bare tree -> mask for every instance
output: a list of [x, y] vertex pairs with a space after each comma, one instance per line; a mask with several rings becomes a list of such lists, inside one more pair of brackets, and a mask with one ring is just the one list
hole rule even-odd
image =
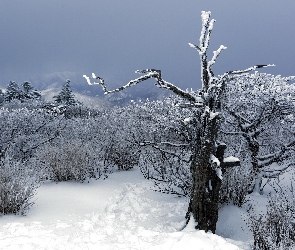
[[189, 146], [192, 152], [190, 169], [192, 176], [192, 190], [188, 210], [186, 215], [187, 223], [192, 219], [197, 223], [196, 229], [215, 232], [218, 218], [218, 208], [219, 194], [222, 178], [222, 174], [226, 169], [227, 166], [232, 166], [239, 165], [239, 161], [226, 163], [223, 158], [226, 145], [217, 141], [217, 136], [220, 129], [221, 107], [222, 96], [225, 90], [225, 86], [231, 75], [246, 73], [255, 69], [269, 66], [271, 65], [259, 65], [243, 70], [227, 72], [220, 76], [214, 76], [212, 68], [217, 58], [226, 47], [221, 45], [218, 50], [214, 51], [212, 59], [208, 62], [207, 53], [211, 34], [215, 20], [210, 18], [211, 13], [203, 11], [201, 15], [202, 19], [202, 28], [199, 43], [199, 45], [188, 44], [193, 48], [197, 50], [199, 54], [201, 63], [201, 76], [202, 88], [197, 92], [192, 93], [183, 90], [171, 83], [164, 80], [160, 70], [152, 69], [141, 70], [136, 72], [144, 75], [136, 79], [131, 81], [124, 86], [113, 90], [108, 90], [105, 85], [103, 78], [97, 77], [93, 72], [91, 77], [99, 81], [91, 83], [90, 78], [84, 74], [84, 77], [89, 85], [97, 84], [101, 85], [106, 95], [107, 94], [118, 92], [144, 81], [152, 78], [157, 81], [156, 85], [161, 88], [171, 91], [185, 101], [181, 106], [195, 109], [195, 117], [187, 122], [194, 126], [196, 132], [189, 142]]

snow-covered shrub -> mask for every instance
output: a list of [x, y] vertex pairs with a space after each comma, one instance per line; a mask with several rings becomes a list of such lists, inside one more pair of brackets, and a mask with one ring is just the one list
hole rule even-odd
[[104, 110], [101, 114], [100, 118], [97, 118], [97, 125], [95, 123], [96, 133], [99, 138], [99, 142], [103, 155], [104, 163], [105, 167], [111, 168], [115, 167], [119, 170], [128, 170], [132, 168], [136, 165], [138, 165], [139, 155], [139, 143], [141, 140], [141, 131], [138, 125], [141, 123], [140, 112], [140, 108], [135, 105], [129, 105], [125, 107], [117, 107], [110, 109]]
[[0, 109], [0, 130], [1, 134], [0, 143], [0, 150], [4, 156], [5, 152], [10, 155], [16, 161], [25, 162], [33, 158], [38, 148], [56, 139], [59, 133], [64, 128], [61, 124], [62, 118], [54, 116], [41, 108], [31, 106], [27, 107], [21, 106], [19, 108], [11, 106], [11, 103]]
[[135, 151], [131, 146], [131, 144], [128, 148], [128, 143], [127, 141], [125, 145], [124, 145], [116, 143], [109, 145], [106, 149], [106, 151], [104, 163], [106, 166], [115, 166], [120, 170], [128, 170], [132, 168], [136, 165], [138, 165], [139, 158], [138, 153], [137, 155]]
[[240, 207], [247, 201], [246, 196], [248, 195], [249, 179], [249, 175], [250, 171], [245, 168], [245, 166], [239, 166], [241, 167], [237, 167], [230, 169], [228, 169], [227, 172], [223, 174], [223, 179], [222, 186], [220, 192], [220, 202], [223, 203], [231, 203]]
[[294, 234], [295, 226], [294, 228], [295, 223], [294, 219], [295, 213], [295, 206], [294, 199], [287, 196], [282, 193], [280, 193], [273, 196], [269, 196], [268, 200], [267, 209], [267, 213], [264, 215], [259, 215], [258, 218], [254, 215], [253, 216], [253, 211], [249, 210], [250, 215], [249, 219], [250, 229], [252, 231], [254, 239], [253, 249], [273, 250], [278, 249], [294, 249], [295, 243], [295, 232]]
[[48, 172], [49, 178], [56, 182], [72, 180], [82, 182], [89, 178], [99, 178], [106, 170], [104, 169], [92, 147], [86, 144], [82, 144], [81, 142], [77, 141], [70, 141], [72, 142], [63, 143], [58, 145], [52, 146], [54, 145], [49, 146], [39, 155], [40, 161], [44, 162], [45, 167]]
[[45, 103], [44, 105], [43, 103], [43, 108], [55, 114], [55, 116], [62, 116], [67, 119], [78, 118], [90, 118], [99, 117], [101, 112], [97, 109], [95, 109], [84, 106], [80, 103], [76, 105], [69, 105], [54, 103]]
[[162, 154], [158, 151], [150, 149], [146, 149], [142, 151], [139, 163], [140, 169], [144, 177], [153, 181], [155, 186], [155, 190], [160, 192], [165, 193], [175, 194], [181, 196], [188, 196], [191, 194], [192, 186], [192, 179], [189, 167], [189, 165], [177, 157], [171, 157], [171, 155], [166, 155]]
[[77, 118], [93, 118], [99, 116], [100, 112], [99, 110], [86, 107], [80, 104], [78, 105], [65, 106], [63, 112], [64, 116], [66, 119]]
[[7, 157], [0, 161], [0, 214], [23, 214], [35, 203], [31, 200], [34, 195], [39, 184], [38, 184], [34, 169], [29, 166], [19, 162], [15, 162]]
[[145, 178], [153, 180], [155, 184], [155, 189], [161, 192], [187, 196], [191, 193], [192, 179], [190, 171], [190, 157], [191, 153], [188, 146], [192, 137], [188, 128], [189, 126], [185, 121], [186, 118], [192, 116], [192, 111], [187, 109], [182, 108], [178, 105], [181, 99], [173, 97], [169, 97], [161, 101], [149, 101], [140, 104], [134, 105], [134, 120], [138, 121], [133, 128], [133, 134], [139, 146], [140, 155], [139, 166], [141, 171]]
[[[73, 112], [59, 123], [63, 129], [55, 140], [43, 149], [39, 150], [38, 157], [48, 171], [50, 178], [56, 181], [65, 181], [70, 180], [83, 181], [89, 178], [98, 178], [102, 175], [106, 176], [116, 168], [126, 170], [137, 164], [137, 158], [130, 135], [129, 128], [132, 126], [126, 121], [130, 118], [130, 113], [125, 112], [123, 108], [105, 110], [100, 112], [77, 106], [70, 107]], [[63, 116], [59, 115], [57, 118]]]
[[[243, 150], [249, 155], [248, 165], [243, 165], [248, 168], [250, 164], [251, 173], [249, 175], [249, 192], [263, 193], [263, 188], [262, 184], [264, 178], [267, 179], [275, 178], [285, 172], [289, 165], [285, 161], [294, 162], [293, 154], [295, 142], [294, 131], [294, 114], [295, 84], [290, 84], [290, 80], [294, 82], [295, 77], [287, 77], [277, 76], [255, 72], [254, 74], [246, 74], [237, 77], [233, 77], [226, 86], [227, 90], [223, 100], [224, 118], [222, 133], [233, 139], [232, 143], [228, 140], [224, 143], [240, 152], [236, 155], [243, 161], [240, 157]], [[279, 163], [283, 163], [281, 167], [277, 167]]]

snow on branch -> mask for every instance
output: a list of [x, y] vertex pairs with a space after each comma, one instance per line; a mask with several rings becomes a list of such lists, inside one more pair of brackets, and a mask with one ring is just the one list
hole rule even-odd
[[240, 131], [234, 132], [236, 131], [227, 131], [221, 130], [221, 133], [229, 135], [244, 135], [245, 137], [246, 133]]
[[[251, 124], [251, 122], [240, 114], [236, 112], [235, 112], [228, 107], [227, 105], [223, 105], [224, 108], [233, 116], [237, 119], [240, 127], [242, 127], [243, 131], [244, 129], [245, 128], [241, 126], [245, 125], [244, 126]], [[244, 123], [247, 125], [242, 124]]]
[[[202, 21], [202, 28], [198, 46], [191, 43], [189, 43], [189, 46], [197, 50], [199, 53], [201, 64], [202, 69], [201, 70], [201, 78], [202, 82], [203, 90], [207, 91], [212, 84], [214, 80], [214, 77], [212, 69], [211, 69], [220, 53], [226, 48], [225, 46], [221, 45], [218, 50], [214, 51], [212, 59], [208, 62], [207, 59], [207, 51], [209, 47], [209, 44], [211, 35], [215, 21], [214, 19], [210, 19], [211, 13], [209, 10], [208, 12], [202, 11], [201, 17]], [[211, 87], [210, 92], [212, 89]]]
[[200, 47], [191, 43], [188, 43], [190, 47], [195, 49], [199, 51], [200, 52], [201, 51]]
[[96, 76], [93, 72], [92, 74], [92, 78], [100, 81], [98, 82], [91, 82], [89, 77], [85, 75], [83, 75], [89, 85], [101, 85], [105, 94], [108, 94], [122, 91], [129, 87], [133, 86], [143, 81], [153, 78], [157, 80], [157, 86], [171, 91], [175, 94], [181, 97], [190, 101], [191, 102], [196, 102], [197, 98], [193, 95], [179, 88], [171, 83], [168, 82], [162, 79], [161, 74], [161, 70], [151, 69], [146, 69], [144, 70], [139, 70], [135, 71], [135, 73], [144, 74], [146, 74], [129, 82], [125, 85], [119, 88], [112, 90], [108, 90], [105, 85], [104, 80], [102, 77]]
[[207, 50], [209, 46], [210, 37], [213, 29], [213, 26], [215, 21], [213, 18], [209, 23], [209, 25], [207, 29], [207, 33], [206, 38], [203, 45], [203, 50], [205, 53], [205, 50]]
[[200, 44], [201, 51], [199, 52], [204, 52], [208, 49], [211, 32], [213, 28], [213, 25], [215, 21], [213, 18], [210, 22], [211, 11], [205, 12], [207, 11], [202, 11], [201, 14], [202, 24], [202, 28], [200, 38], [199, 40]]
[[[160, 151], [161, 152], [165, 154], [171, 155], [186, 163], [190, 163], [190, 160], [183, 159], [180, 155], [170, 151], [164, 149], [159, 146], [159, 144], [161, 145], [162, 143], [156, 143], [148, 141], [143, 141], [145, 142], [141, 142], [140, 141], [139, 146], [149, 146]], [[174, 146], [178, 147], [180, 146], [176, 144], [172, 145], [172, 144], [169, 146]], [[186, 146], [188, 145], [184, 144], [180, 147]], [[169, 143], [165, 142], [167, 143], [164, 143], [164, 145]]]
[[283, 165], [283, 167], [279, 169], [275, 169], [263, 170], [262, 175], [263, 178], [276, 178], [282, 174], [284, 172], [290, 167], [295, 165], [294, 163], [291, 163], [287, 165]]
[[274, 66], [276, 65], [273, 64], [269, 64], [265, 65], [256, 65], [252, 67], [250, 67], [244, 70], [241, 70], [229, 71], [224, 74], [232, 75], [235, 74], [242, 74], [247, 73], [251, 71], [255, 71], [256, 69], [269, 67]]
[[213, 51], [213, 55], [212, 59], [208, 62], [208, 67], [207, 65], [208, 71], [208, 72], [212, 71], [210, 70], [212, 66], [213, 66], [216, 61], [217, 57], [219, 56], [223, 49], [224, 50], [228, 48], [223, 45], [220, 45], [219, 49], [215, 51]]
[[147, 141], [143, 141], [145, 142], [140, 142], [139, 145], [142, 146], [152, 146], [159, 147], [159, 145], [165, 145], [175, 147], [186, 147], [190, 145], [191, 144], [181, 144], [169, 142], [167, 141], [155, 143], [156, 142]]
[[[119, 88], [112, 90], [107, 90], [106, 86], [105, 85], [104, 80], [102, 77], [96, 76], [93, 72], [92, 74], [92, 78], [100, 81], [91, 83], [90, 79], [88, 76], [84, 75], [83, 76], [86, 80], [89, 85], [96, 85], [94, 84], [100, 85], [102, 86], [104, 93], [104, 94], [108, 94], [118, 92], [123, 90], [129, 87], [131, 87], [141, 82], [151, 78], [157, 78], [159, 73], [158, 72], [157, 70], [152, 70], [147, 74], [145, 75], [130, 81], [125, 85]], [[140, 72], [135, 72], [138, 73]]]
[[173, 143], [165, 141], [161, 142], [158, 144], [169, 145], [167, 146], [181, 147], [186, 147], [190, 145], [188, 144], [181, 144]]
[[212, 169], [215, 170], [217, 177], [221, 180], [223, 179], [222, 172], [220, 164], [221, 166], [221, 164], [219, 160], [215, 155], [211, 154], [210, 155], [210, 161]]
[[284, 159], [284, 155], [287, 151], [292, 150], [294, 150], [295, 142], [295, 140], [283, 146], [281, 150], [275, 152], [267, 155], [257, 157], [257, 158], [259, 161], [259, 166], [260, 168], [271, 165], [272, 163], [280, 161], [282, 159]]

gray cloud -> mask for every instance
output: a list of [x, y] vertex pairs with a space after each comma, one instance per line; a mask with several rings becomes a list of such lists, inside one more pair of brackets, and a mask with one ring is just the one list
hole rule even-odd
[[174, 0], [87, 0], [83, 1], [57, 0], [28, 0], [24, 1], [14, 0], [1, 0], [0, 17], [0, 65], [3, 79], [10, 79], [22, 81], [34, 75], [40, 75], [55, 72], [69, 71], [84, 74], [96, 73], [118, 84], [122, 84], [137, 76], [133, 74], [135, 70], [149, 67], [162, 69], [164, 78], [185, 88], [198, 85], [200, 76], [198, 54], [188, 46], [188, 42], [198, 43], [201, 25], [200, 14], [201, 10], [211, 10], [213, 18], [217, 20], [212, 36], [211, 49], [216, 50], [221, 43], [229, 48], [223, 53], [214, 68], [217, 74], [229, 70], [245, 68], [254, 64], [274, 63], [278, 67], [267, 69], [268, 73], [287, 75], [295, 75], [293, 61], [295, 57], [294, 43], [295, 23], [293, 12], [295, 5], [293, 0], [270, 1], [264, 0], [252, 0], [242, 1], [230, 0], [218, 1], [208, 0], [204, 1], [188, 0], [184, 1]]

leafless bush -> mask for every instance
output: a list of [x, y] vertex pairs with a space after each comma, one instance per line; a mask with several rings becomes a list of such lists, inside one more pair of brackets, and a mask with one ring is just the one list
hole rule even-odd
[[[179, 196], [187, 196], [187, 197], [191, 194], [192, 186], [192, 179], [188, 163], [181, 160], [181, 158], [177, 157], [168, 156], [164, 154], [157, 150], [149, 150], [143, 150], [142, 154], [140, 158], [139, 165], [141, 171], [145, 178], [153, 180], [155, 185], [155, 190], [160, 192], [165, 193], [175, 194]], [[186, 157], [182, 154], [183, 159]]]
[[[280, 193], [273, 196], [269, 196], [266, 215], [262, 215], [256, 216], [251, 213], [249, 219], [250, 230], [252, 231], [254, 239], [253, 249], [256, 250], [260, 249], [265, 250], [271, 250], [282, 249], [286, 250], [291, 249], [295, 246], [294, 221], [295, 210], [294, 199], [288, 197], [282, 193]], [[249, 213], [251, 212], [249, 209]]]
[[39, 186], [36, 181], [37, 179], [34, 175], [33, 170], [29, 167], [22, 163], [18, 162], [14, 162], [7, 157], [1, 160], [0, 165], [0, 214], [23, 214], [34, 204], [31, 200], [35, 194], [36, 189]]
[[118, 170], [128, 170], [132, 168], [137, 165], [138, 165], [139, 157], [139, 153], [138, 155], [137, 150], [133, 149], [132, 146], [127, 143], [124, 145], [116, 143], [117, 144], [112, 144], [107, 146], [105, 154], [104, 165], [112, 167], [116, 166]]
[[245, 170], [245, 166], [240, 166], [242, 167], [237, 167], [229, 169], [227, 171], [223, 176], [223, 180], [221, 189], [220, 194], [220, 202], [223, 203], [231, 203], [240, 207], [247, 201], [246, 197], [248, 193], [249, 181], [248, 182], [249, 176], [249, 171]]
[[44, 162], [48, 172], [49, 178], [56, 182], [72, 180], [80, 182], [84, 182], [87, 178], [99, 178], [103, 174], [107, 172], [101, 165], [100, 160], [96, 152], [87, 144], [83, 145], [81, 143], [73, 141], [75, 142], [70, 142], [53, 146], [48, 146], [45, 152], [40, 155], [42, 161]]

